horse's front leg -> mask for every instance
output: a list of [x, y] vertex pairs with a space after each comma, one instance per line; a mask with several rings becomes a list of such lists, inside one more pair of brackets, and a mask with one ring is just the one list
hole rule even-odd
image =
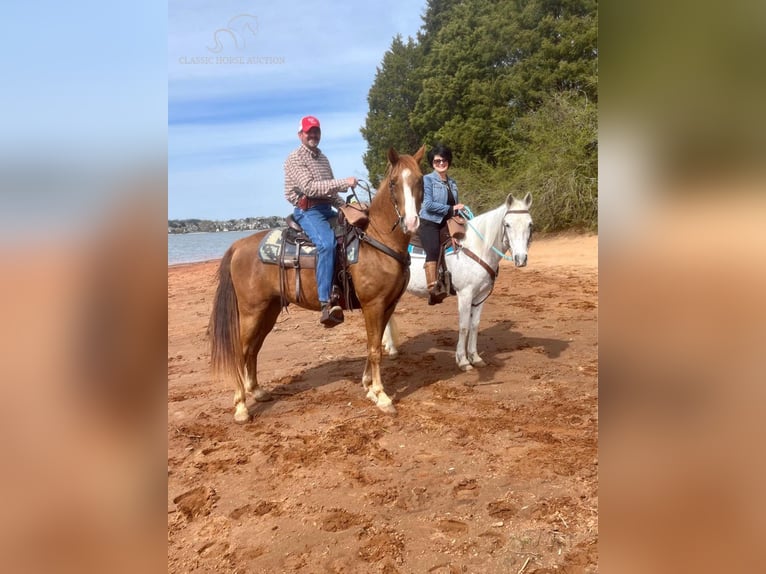
[[458, 294], [458, 313], [459, 317], [458, 334], [458, 340], [456, 350], [456, 362], [459, 368], [464, 371], [468, 371], [474, 369], [468, 357], [466, 352], [469, 335], [472, 294], [470, 289], [465, 289]]
[[378, 313], [364, 309], [368, 340], [368, 355], [362, 379], [363, 388], [367, 391], [366, 396], [382, 411], [388, 414], [396, 414], [396, 410], [389, 396], [385, 393], [380, 372], [381, 354], [382, 356], [381, 342], [384, 326], [392, 313], [387, 313], [382, 316]]
[[474, 307], [469, 307], [470, 311], [470, 316], [469, 331], [467, 343], [467, 354], [469, 362], [475, 367], [482, 367], [487, 366], [485, 362], [479, 355], [477, 349], [478, 332], [479, 324], [484, 303], [483, 302], [479, 305]]
[[[367, 392], [368, 399], [370, 396], [370, 387], [372, 380], [372, 376], [370, 364], [369, 355], [365, 363], [365, 366], [362, 378], [362, 384], [363, 390]], [[370, 399], [375, 402], [374, 398]]]

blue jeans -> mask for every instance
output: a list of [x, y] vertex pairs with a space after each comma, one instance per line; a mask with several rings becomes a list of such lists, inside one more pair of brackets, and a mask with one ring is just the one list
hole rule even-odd
[[317, 250], [316, 269], [316, 279], [319, 302], [329, 302], [333, 278], [335, 259], [335, 249], [336, 241], [334, 232], [328, 220], [338, 215], [329, 203], [325, 205], [319, 205], [305, 211], [295, 207], [293, 215], [294, 219], [303, 229], [315, 245]]

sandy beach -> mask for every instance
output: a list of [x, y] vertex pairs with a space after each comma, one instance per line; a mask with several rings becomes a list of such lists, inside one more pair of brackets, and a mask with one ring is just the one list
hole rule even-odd
[[233, 422], [232, 390], [209, 377], [206, 333], [218, 261], [168, 267], [168, 572], [427, 572], [431, 573], [478, 572], [597, 572], [597, 380], [598, 238], [594, 235], [565, 235], [534, 240], [525, 269], [503, 261], [494, 292], [483, 307], [478, 349], [489, 366], [462, 373], [454, 363], [458, 308], [455, 296], [434, 307], [406, 293], [395, 312], [402, 336], [399, 358], [383, 357], [383, 381], [400, 414], [385, 416], [366, 400], [360, 384], [366, 351], [362, 312], [346, 312], [346, 323], [328, 331], [318, 324], [318, 313], [291, 306], [278, 319], [259, 356], [259, 381], [276, 399], [253, 407], [254, 422], [240, 426]]

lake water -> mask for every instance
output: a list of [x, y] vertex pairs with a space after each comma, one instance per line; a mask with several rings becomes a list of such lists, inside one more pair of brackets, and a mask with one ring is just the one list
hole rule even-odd
[[258, 232], [253, 230], [241, 231], [206, 233], [172, 234], [168, 234], [168, 264], [189, 263], [221, 258], [230, 245], [237, 240]]

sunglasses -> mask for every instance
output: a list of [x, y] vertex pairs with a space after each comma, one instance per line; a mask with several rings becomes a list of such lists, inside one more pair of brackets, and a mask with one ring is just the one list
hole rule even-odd
[[434, 159], [433, 162], [435, 164], [448, 164], [449, 162], [449, 160], [443, 159]]

